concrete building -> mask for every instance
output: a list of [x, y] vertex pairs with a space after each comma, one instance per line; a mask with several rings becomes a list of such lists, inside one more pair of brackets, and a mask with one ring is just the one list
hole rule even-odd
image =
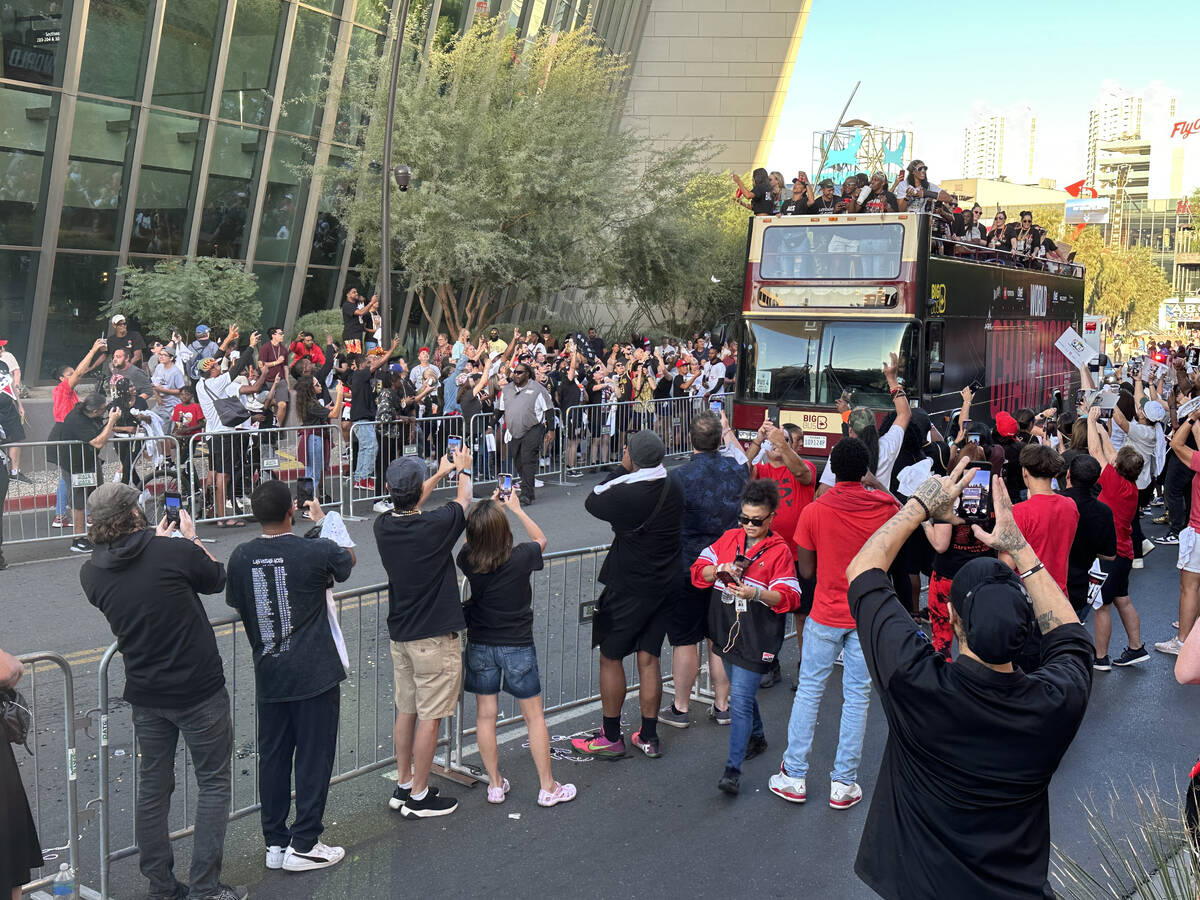
[[711, 165], [741, 173], [766, 163], [807, 19], [812, 0], [653, 0], [644, 4], [649, 10], [633, 65], [625, 124], [661, 143], [707, 137], [725, 146]]
[[[216, 256], [236, 260], [257, 276], [264, 323], [290, 326], [303, 313], [331, 308], [348, 285], [364, 286], [361, 250], [334, 213], [328, 193], [303, 174], [305, 165], [334, 163], [351, 149], [339, 139], [340, 77], [331, 77], [319, 103], [312, 95], [313, 77], [339, 72], [352, 56], [383, 53], [387, 23], [406, 3], [401, 0], [6, 0], [0, 4], [0, 132], [0, 337], [21, 362], [26, 381], [48, 380], [55, 366], [75, 363], [105, 327], [100, 311], [118, 288], [123, 266], [150, 267], [162, 259]], [[424, 46], [469, 26], [474, 15], [497, 15], [521, 37], [590, 22], [608, 48], [633, 60], [627, 123], [664, 142], [706, 136], [726, 145], [714, 166], [744, 170], [766, 161], [811, 0], [413, 0], [414, 42]], [[430, 325], [395, 271], [392, 318], [405, 341], [423, 340]]]
[[1034, 162], [1037, 122], [1030, 105], [1017, 105], [1001, 112], [984, 105], [975, 105], [964, 131], [962, 178], [998, 179], [1002, 177], [1012, 182], [1027, 183], [1034, 181]]
[[[1089, 111], [1089, 120], [1085, 176], [1087, 184], [1100, 190], [1103, 183], [1102, 158], [1110, 153], [1101, 143], [1146, 140], [1175, 117], [1176, 97], [1164, 84], [1155, 81], [1140, 91], [1126, 90], [1113, 80], [1105, 80]], [[1131, 148], [1116, 147], [1115, 152], [1119, 153]]]
[[1019, 184], [997, 179], [966, 178], [962, 179], [945, 179], [939, 183], [943, 189], [959, 197], [961, 205], [978, 202], [989, 216], [999, 209], [1007, 210], [1011, 220], [1021, 208], [1054, 207], [1061, 209], [1070, 196], [1064, 191], [1056, 189], [1051, 181], [1046, 180], [1036, 185]]

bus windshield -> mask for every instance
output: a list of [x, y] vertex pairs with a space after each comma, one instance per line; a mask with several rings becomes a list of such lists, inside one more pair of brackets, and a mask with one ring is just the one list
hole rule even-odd
[[900, 377], [905, 386], [917, 384], [916, 351], [917, 330], [912, 323], [789, 319], [769, 320], [745, 320], [742, 355], [743, 363], [739, 368], [740, 392], [742, 399], [786, 404], [832, 404], [846, 392], [852, 405], [890, 407], [890, 394], [880, 365], [894, 352], [900, 357]]
[[833, 279], [837, 280], [892, 279], [899, 277], [904, 239], [904, 225], [897, 222], [877, 224], [855, 223], [840, 223], [832, 225], [772, 224], [763, 230], [760, 278], [764, 280], [779, 280]]

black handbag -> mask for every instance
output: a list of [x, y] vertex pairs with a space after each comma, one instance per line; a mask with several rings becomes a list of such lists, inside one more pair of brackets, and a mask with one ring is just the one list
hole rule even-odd
[[2, 689], [0, 693], [0, 724], [3, 728], [4, 735], [10, 743], [22, 745], [30, 755], [34, 755], [28, 744], [28, 737], [32, 720], [27, 699], [20, 692], [13, 689]]
[[250, 417], [250, 413], [238, 398], [216, 397], [207, 386], [207, 384], [202, 382], [206, 391], [213, 403], [214, 408], [222, 425], [233, 428], [247, 421]]

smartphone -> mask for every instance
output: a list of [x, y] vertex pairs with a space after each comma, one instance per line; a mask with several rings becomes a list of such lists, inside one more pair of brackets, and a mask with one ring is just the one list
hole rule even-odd
[[734, 574], [727, 571], [716, 571], [715, 576], [717, 581], [725, 585], [735, 585], [739, 583], [739, 579]]
[[968, 443], [979, 444], [982, 436], [978, 433], [968, 434]]
[[180, 492], [167, 491], [164, 495], [164, 514], [167, 521], [174, 526], [178, 527], [180, 523], [180, 514], [182, 505]]
[[969, 387], [973, 393], [978, 393], [983, 387], [983, 382], [977, 379], [970, 381]]
[[724, 410], [724, 403], [720, 400], [712, 400], [710, 403], [710, 410], [718, 416], [722, 414]]
[[305, 504], [315, 498], [315, 489], [314, 480], [309, 477], [301, 477], [297, 479], [296, 494], [296, 498], [297, 506], [303, 508]]
[[974, 462], [968, 467], [974, 470], [971, 479], [959, 499], [956, 510], [956, 514], [968, 522], [980, 522], [989, 519], [992, 510], [991, 491], [991, 468], [986, 462]]
[[509, 473], [500, 473], [498, 476], [498, 481], [499, 495], [501, 499], [506, 499], [511, 495], [513, 486], [513, 476]]
[[[447, 456], [452, 462], [454, 456], [462, 447], [462, 438], [454, 435], [447, 438]], [[458, 470], [453, 470], [447, 475], [447, 480], [453, 482], [457, 482]]]
[[738, 554], [735, 558], [733, 562], [737, 568], [739, 575], [739, 579], [744, 574], [750, 563], [749, 558], [742, 554]]
[[766, 407], [767, 417], [774, 425], [778, 427], [781, 425], [780, 421], [781, 409], [779, 404], [772, 404]]

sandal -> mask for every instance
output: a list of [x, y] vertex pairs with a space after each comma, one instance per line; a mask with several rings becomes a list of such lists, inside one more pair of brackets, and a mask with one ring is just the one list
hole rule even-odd
[[538, 801], [538, 805], [544, 807], [551, 807], [561, 802], [567, 802], [573, 800], [576, 796], [577, 790], [574, 784], [563, 784], [556, 782], [554, 792], [548, 792], [544, 790], [539, 790]]
[[245, 522], [241, 520], [229, 519], [217, 523], [217, 527], [222, 529], [233, 528], [242, 528], [246, 527]]
[[498, 786], [489, 785], [487, 792], [487, 802], [494, 804], [500, 804], [504, 802], [510, 789], [510, 785], [507, 778], [502, 778], [502, 785]]

